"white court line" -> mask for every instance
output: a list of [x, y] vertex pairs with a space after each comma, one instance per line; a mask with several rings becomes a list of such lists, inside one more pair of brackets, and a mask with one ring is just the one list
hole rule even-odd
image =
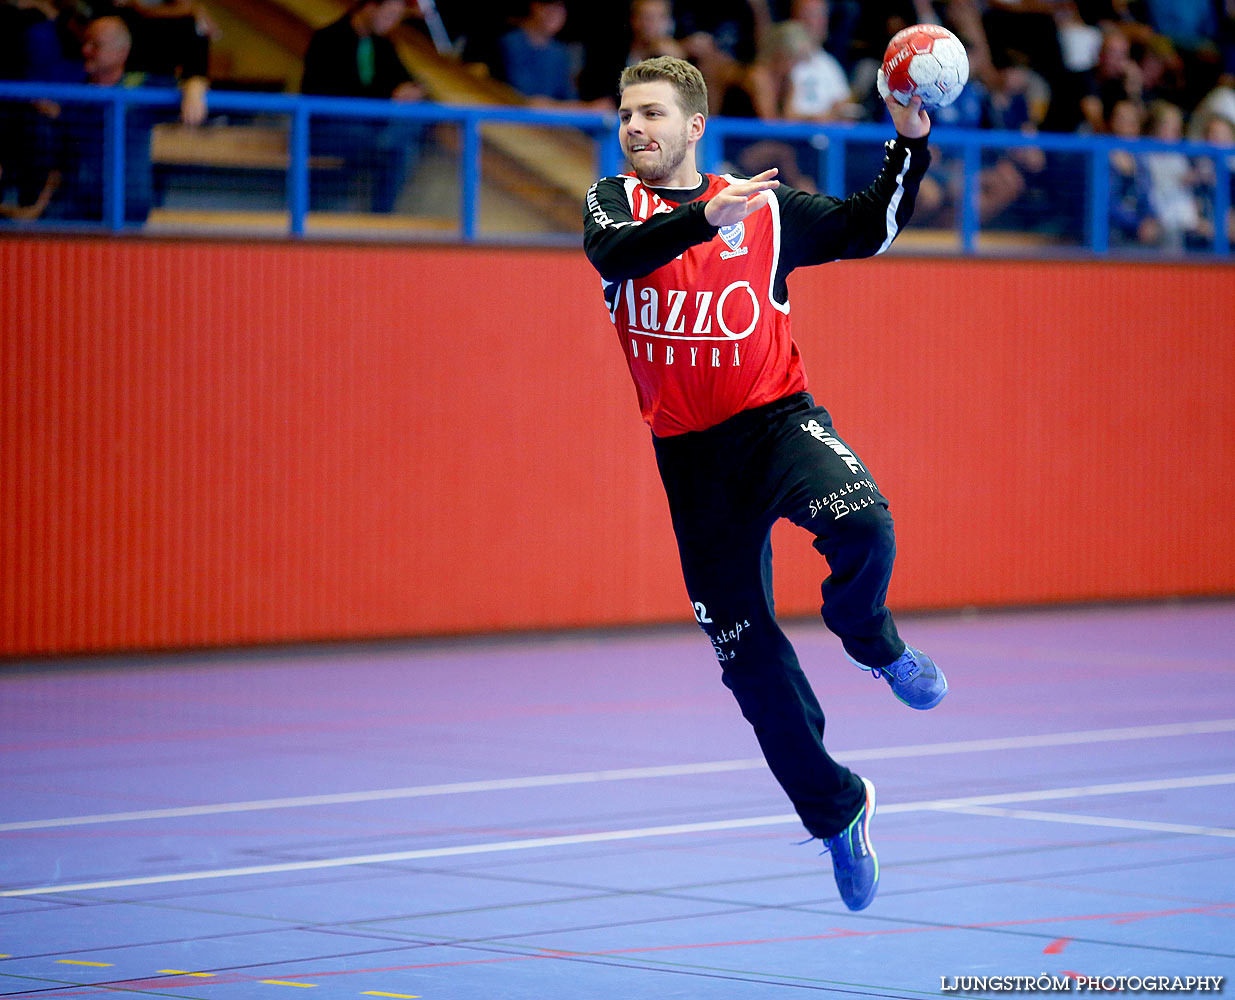
[[1235, 829], [1171, 823], [1145, 820], [1133, 820], [1111, 817], [992, 807], [951, 805], [935, 807], [940, 811], [963, 813], [969, 815], [985, 816], [1104, 827], [1216, 837], [1235, 839]]
[[[0, 823], [0, 832], [56, 828], [96, 824], [318, 806], [469, 793], [732, 772], [766, 768], [763, 757], [684, 764], [638, 767], [413, 786], [397, 788], [244, 801]], [[1192, 722], [887, 747], [835, 753], [834, 758], [843, 763], [865, 761], [1073, 745], [1235, 731], [1235, 718]]]
[[[17, 897], [199, 880], [322, 869], [594, 843], [801, 823], [796, 814], [790, 813], [691, 823], [469, 844], [406, 851], [220, 869], [214, 869], [0, 891], [0, 897]], [[880, 808], [880, 814], [967, 807], [1016, 802], [1071, 798], [1235, 784], [1235, 772], [1165, 779], [1048, 789], [892, 804]]]

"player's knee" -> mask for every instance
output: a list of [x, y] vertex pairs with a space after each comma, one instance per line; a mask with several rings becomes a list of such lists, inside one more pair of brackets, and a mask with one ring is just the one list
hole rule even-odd
[[720, 612], [710, 621], [699, 623], [711, 643], [727, 686], [743, 683], [766, 667], [767, 661], [776, 659], [784, 654], [789, 643], [769, 611], [757, 606], [726, 615]]
[[852, 512], [839, 520], [835, 526], [839, 543], [847, 548], [860, 547], [868, 553], [868, 559], [873, 562], [886, 562], [889, 566], [895, 557], [895, 539], [892, 516], [883, 504], [875, 504], [861, 510]]

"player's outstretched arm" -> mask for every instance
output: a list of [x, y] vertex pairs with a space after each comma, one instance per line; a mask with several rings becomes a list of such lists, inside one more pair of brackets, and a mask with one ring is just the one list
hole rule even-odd
[[749, 179], [732, 184], [707, 201], [704, 213], [708, 222], [717, 228], [736, 224], [767, 203], [771, 191], [778, 187], [780, 182], [774, 178], [778, 171], [774, 166]]
[[885, 251], [911, 218], [919, 186], [930, 162], [929, 142], [930, 120], [916, 97], [909, 106], [890, 105], [898, 133], [895, 139], [886, 144], [884, 164], [870, 186], [843, 199], [824, 194], [808, 194], [788, 187], [776, 192], [782, 216], [782, 251], [779, 271], [786, 275], [794, 268], [833, 260], [868, 257]]
[[706, 218], [704, 202], [696, 201], [681, 205], [669, 212], [657, 212], [644, 221], [634, 220], [626, 191], [625, 178], [600, 179], [589, 189], [584, 208], [584, 249], [591, 263], [607, 282], [644, 276], [673, 259], [691, 246], [712, 239], [716, 231]]

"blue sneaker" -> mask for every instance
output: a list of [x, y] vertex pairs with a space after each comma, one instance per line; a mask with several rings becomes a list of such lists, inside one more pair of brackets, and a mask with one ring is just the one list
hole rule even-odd
[[882, 668], [873, 668], [858, 664], [864, 670], [870, 671], [874, 677], [886, 679], [896, 698], [909, 707], [920, 710], [926, 710], [934, 707], [942, 701], [948, 690], [947, 681], [942, 671], [938, 669], [931, 658], [919, 650], [907, 646], [903, 654], [891, 664]]
[[879, 876], [878, 858], [869, 840], [869, 823], [875, 812], [876, 802], [875, 787], [870, 780], [862, 778], [866, 793], [866, 800], [857, 814], [845, 830], [823, 841], [832, 858], [835, 879], [843, 901], [850, 911], [860, 911], [870, 905], [876, 894]]

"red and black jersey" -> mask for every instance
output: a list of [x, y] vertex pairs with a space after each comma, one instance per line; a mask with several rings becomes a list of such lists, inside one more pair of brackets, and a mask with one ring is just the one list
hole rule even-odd
[[786, 277], [796, 267], [840, 259], [872, 256], [886, 249], [910, 217], [918, 187], [930, 159], [925, 140], [898, 138], [887, 143], [883, 168], [870, 187], [844, 200], [780, 186], [766, 204], [736, 225], [716, 229], [704, 217], [705, 202], [738, 178], [706, 174], [697, 189], [652, 189], [632, 175], [602, 178], [589, 189], [585, 206], [584, 250], [602, 278], [605, 299], [628, 361], [644, 419], [658, 437], [706, 429], [742, 411], [806, 389], [806, 375], [792, 335]]

